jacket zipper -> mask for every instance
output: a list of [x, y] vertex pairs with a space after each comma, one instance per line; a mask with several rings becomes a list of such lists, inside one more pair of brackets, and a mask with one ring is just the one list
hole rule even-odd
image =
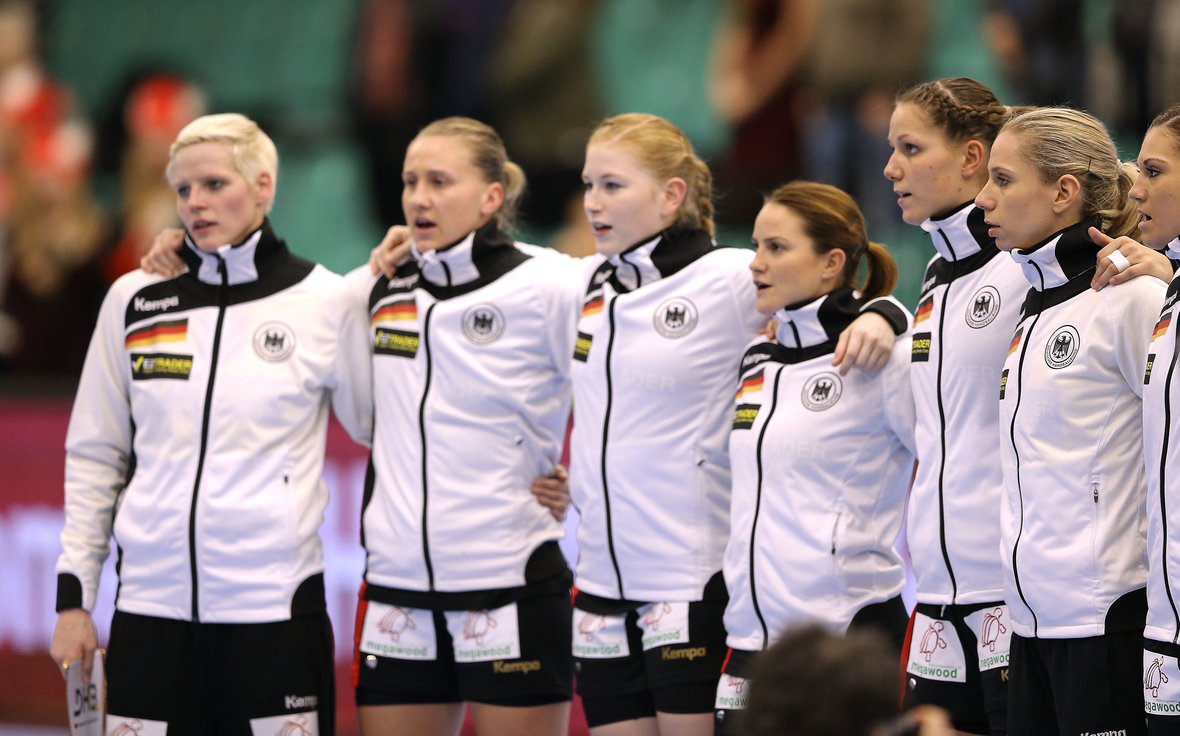
[[[940, 461], [938, 481], [939, 529], [940, 545], [944, 561], [952, 586], [952, 604], [957, 600], [957, 582], [950, 559], [946, 536], [946, 520], [944, 494], [944, 481], [946, 462], [946, 422], [942, 391], [943, 358], [945, 345], [944, 330], [946, 311], [950, 290], [953, 284], [953, 280], [946, 285], [943, 295], [938, 328], [938, 359], [936, 379], [936, 394], [940, 423]], [[950, 245], [945, 233], [941, 233], [949, 249]], [[952, 272], [956, 270], [957, 260], [952, 266]]]
[[196, 535], [196, 521], [198, 493], [202, 477], [207, 448], [213, 391], [216, 374], [223, 323], [228, 300], [228, 282], [226, 262], [221, 256], [215, 254], [218, 260], [218, 269], [221, 279], [217, 293], [218, 315], [215, 328], [203, 414], [197, 469], [191, 500], [189, 522], [189, 543], [191, 586], [191, 621], [199, 622], [199, 604]]
[[608, 546], [617, 582], [620, 599], [625, 599], [621, 574], [613, 541], [613, 533], [607, 473], [607, 446], [609, 435], [609, 427], [613, 395], [611, 368], [611, 360], [615, 335], [615, 310], [617, 296], [611, 298], [608, 308], [609, 334], [605, 356], [606, 403], [604, 415], [601, 460], [600, 468], [602, 481]]
[[762, 650], [767, 648], [769, 639], [768, 628], [758, 602], [755, 571], [756, 532], [760, 509], [763, 480], [763, 473], [762, 450], [765, 435], [775, 412], [782, 369], [776, 373], [771, 396], [771, 405], [759, 434], [756, 447], [757, 478], [756, 499], [753, 521], [750, 533], [749, 573], [751, 597], [755, 613], [761, 627], [763, 636]]
[[1170, 439], [1171, 409], [1170, 410], [1171, 387], [1177, 361], [1177, 357], [1180, 353], [1180, 334], [1176, 334], [1174, 342], [1173, 353], [1164, 385], [1164, 424], [1160, 463], [1159, 486], [1162, 538], [1161, 560], [1165, 590], [1175, 621], [1175, 632], [1172, 643], [1180, 643], [1180, 615], [1172, 592], [1168, 570], [1168, 518], [1166, 498], [1166, 474], [1168, 450]]
[[[1016, 401], [1010, 425], [1010, 438], [1015, 459], [1016, 480], [1020, 505], [1020, 525], [1012, 552], [1012, 566], [1014, 579], [1020, 599], [1033, 616], [1034, 622], [1034, 638], [1037, 634], [1038, 626], [1037, 616], [1024, 595], [1020, 581], [1017, 560], [1018, 547], [1023, 531], [1024, 517], [1023, 494], [1020, 472], [1020, 460], [1015, 437], [1016, 420], [1023, 391], [1023, 368], [1028, 346], [1032, 340], [1034, 329], [1041, 315], [1040, 306], [1043, 299], [1043, 292], [1038, 290], [1038, 310], [1023, 337], [1017, 369], [1017, 382]], [[1044, 279], [1040, 267], [1033, 263], [1040, 276], [1042, 290], [1044, 286]]]
[[430, 388], [432, 375], [432, 358], [429, 340], [429, 326], [433, 310], [437, 304], [433, 304], [428, 308], [424, 319], [421, 337], [423, 348], [425, 352], [426, 376], [419, 411], [419, 424], [422, 459], [421, 465], [423, 500], [422, 505], [422, 544], [424, 560], [428, 581], [428, 589], [433, 593], [435, 586], [428, 537], [428, 505], [427, 444], [425, 416], [426, 403]]

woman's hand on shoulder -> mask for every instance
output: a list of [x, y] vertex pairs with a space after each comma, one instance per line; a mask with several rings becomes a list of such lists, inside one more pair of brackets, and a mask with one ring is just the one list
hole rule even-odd
[[392, 279], [398, 267], [410, 257], [410, 249], [412, 242], [410, 229], [403, 225], [390, 227], [379, 245], [371, 251], [369, 262], [371, 270], [374, 275], [381, 273], [388, 278]]
[[530, 490], [536, 497], [538, 503], [547, 508], [558, 521], [564, 521], [571, 501], [569, 490], [569, 474], [565, 467], [558, 463], [552, 476], [538, 478], [534, 481]]
[[844, 376], [854, 366], [867, 371], [874, 371], [883, 368], [888, 362], [892, 353], [896, 337], [892, 326], [886, 318], [874, 312], [867, 312], [862, 314], [840, 334], [832, 362], [832, 366], [839, 366], [839, 373]]
[[1155, 276], [1166, 283], [1171, 280], [1173, 273], [1171, 261], [1162, 253], [1152, 249], [1128, 237], [1111, 238], [1096, 228], [1090, 227], [1089, 232], [1091, 240], [1102, 247], [1097, 256], [1097, 268], [1090, 287], [1099, 292], [1108, 284], [1119, 284], [1141, 275]]
[[157, 235], [148, 253], [140, 259], [140, 267], [149, 274], [156, 274], [169, 278], [175, 278], [188, 270], [187, 266], [181, 258], [179, 252], [184, 242], [185, 230], [177, 228], [166, 228]]

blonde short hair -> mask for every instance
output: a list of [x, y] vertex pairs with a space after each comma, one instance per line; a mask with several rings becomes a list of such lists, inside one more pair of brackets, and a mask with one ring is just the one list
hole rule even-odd
[[[221, 143], [230, 146], [234, 168], [253, 186], [261, 172], [269, 173], [273, 185], [277, 187], [278, 154], [273, 142], [256, 123], [243, 115], [235, 113], [224, 113], [199, 117], [184, 127], [171, 145], [169, 152], [169, 162], [166, 172], [167, 179], [172, 180], [175, 157], [180, 150], [193, 145], [210, 142]], [[273, 207], [274, 201], [273, 195], [266, 211]]]

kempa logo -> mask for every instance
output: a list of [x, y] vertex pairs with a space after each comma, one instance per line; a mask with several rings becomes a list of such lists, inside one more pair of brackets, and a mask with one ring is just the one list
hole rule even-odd
[[1081, 732], [1079, 736], [1126, 736], [1126, 729], [1121, 729], [1116, 731], [1092, 732]]
[[1072, 325], [1065, 325], [1054, 331], [1047, 342], [1045, 349], [1045, 361], [1049, 367], [1056, 370], [1069, 366], [1077, 356], [1080, 346], [1080, 337], [1077, 330]]
[[690, 661], [698, 657], [702, 657], [706, 656], [706, 647], [691, 647], [676, 649], [669, 647], [664, 647], [661, 651], [661, 659], [665, 660], [686, 659]]
[[823, 411], [836, 404], [842, 394], [842, 383], [840, 378], [836, 373], [824, 372], [812, 377], [804, 386], [801, 393], [801, 400], [805, 407], [812, 411]]
[[318, 703], [318, 696], [297, 696], [289, 695], [285, 697], [285, 708], [289, 710], [299, 708], [315, 708]]
[[418, 273], [410, 276], [394, 278], [389, 281], [389, 290], [409, 288], [418, 282], [419, 278]]
[[697, 324], [698, 318], [697, 308], [691, 301], [683, 297], [675, 297], [664, 302], [657, 307], [653, 316], [653, 324], [658, 333], [668, 339], [679, 339], [691, 333]]
[[937, 277], [932, 277], [923, 282], [920, 291], [923, 295], [931, 288], [936, 284]]
[[965, 312], [965, 321], [971, 328], [979, 329], [991, 324], [999, 313], [1001, 300], [997, 289], [989, 285], [981, 288], [974, 294]]
[[1156, 657], [1149, 666], [1145, 674], [1144, 679], [1145, 690], [1150, 692], [1153, 699], [1158, 697], [1159, 686], [1170, 681], [1162, 669], [1163, 665], [1162, 658]]
[[496, 673], [517, 673], [526, 674], [532, 671], [539, 671], [541, 667], [539, 660], [512, 662], [507, 663], [502, 660], [497, 660], [493, 662], [493, 671]]
[[180, 303], [179, 297], [175, 295], [155, 300], [147, 300], [141, 297], [136, 297], [133, 301], [133, 306], [136, 311], [157, 311], [166, 309], [172, 307], [179, 307]]
[[484, 303], [475, 306], [467, 310], [463, 316], [462, 327], [465, 336], [473, 343], [479, 345], [490, 344], [501, 337], [505, 328], [505, 319], [503, 313], [492, 304]]
[[256, 354], [265, 361], [275, 363], [284, 361], [291, 357], [295, 350], [296, 344], [295, 334], [291, 328], [282, 322], [269, 322], [260, 326], [254, 334], [253, 343]]

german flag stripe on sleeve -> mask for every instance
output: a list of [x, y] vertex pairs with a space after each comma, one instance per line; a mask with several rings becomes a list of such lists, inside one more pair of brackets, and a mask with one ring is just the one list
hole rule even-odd
[[1152, 341], [1163, 335], [1167, 332], [1171, 319], [1171, 312], [1169, 312], [1162, 317], [1161, 317], [1154, 329], [1152, 337]]
[[736, 398], [739, 399], [745, 394], [758, 392], [762, 389], [764, 382], [764, 369], [762, 369], [743, 380], [741, 386], [738, 391]]
[[603, 306], [603, 296], [597, 296], [586, 302], [583, 307], [581, 317], [584, 318], [591, 315], [601, 313]]
[[371, 325], [379, 322], [400, 321], [417, 321], [417, 308], [415, 299], [406, 299], [389, 303], [382, 306], [371, 316]]
[[933, 296], [929, 296], [919, 304], [919, 306], [914, 318], [913, 324], [916, 325], [930, 317], [933, 309]]
[[159, 343], [184, 341], [187, 336], [187, 318], [183, 319], [167, 321], [158, 321], [144, 327], [131, 331], [126, 337], [125, 348], [139, 348]]
[[1010, 356], [1016, 351], [1019, 346], [1020, 342], [1022, 336], [1023, 328], [1020, 328], [1015, 334], [1010, 344], [1008, 354]]

